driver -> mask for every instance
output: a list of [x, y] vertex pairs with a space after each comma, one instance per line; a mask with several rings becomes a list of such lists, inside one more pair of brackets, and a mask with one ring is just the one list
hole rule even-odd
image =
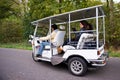
[[[52, 33], [51, 34], [44, 37], [42, 37], [39, 39], [43, 42], [40, 43], [40, 46], [38, 54], [36, 54], [36, 58], [37, 57], [41, 56], [44, 49], [46, 45], [50, 45], [50, 39], [51, 39], [51, 43], [52, 43], [56, 35], [56, 34], [59, 30], [56, 24], [52, 24], [54, 25], [51, 25]], [[46, 41], [46, 42], [43, 41], [48, 40], [49, 40], [49, 42]]]

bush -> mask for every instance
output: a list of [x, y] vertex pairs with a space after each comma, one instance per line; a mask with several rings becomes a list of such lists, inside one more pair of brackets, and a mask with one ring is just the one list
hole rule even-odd
[[17, 20], [17, 19], [13, 21], [11, 20], [3, 20], [1, 23], [0, 35], [1, 37], [0, 38], [0, 42], [6, 43], [7, 42], [18, 42], [22, 40], [23, 33], [23, 29], [20, 22], [18, 21]]

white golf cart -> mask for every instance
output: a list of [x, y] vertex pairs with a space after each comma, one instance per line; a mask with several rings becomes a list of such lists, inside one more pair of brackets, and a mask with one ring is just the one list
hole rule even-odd
[[[102, 66], [106, 65], [106, 61], [108, 57], [108, 54], [104, 52], [105, 40], [105, 16], [104, 12], [102, 8], [102, 5], [97, 5], [99, 6], [96, 6], [80, 9], [69, 12], [64, 13], [53, 16], [48, 17], [31, 22], [32, 24], [36, 26], [35, 28], [34, 35], [31, 35], [30, 38], [32, 39], [28, 40], [31, 42], [33, 51], [32, 52], [32, 57], [34, 61], [38, 61], [40, 60], [44, 61], [48, 61], [55, 65], [59, 64], [63, 62], [67, 64], [70, 72], [75, 75], [81, 76], [85, 74], [89, 66]], [[40, 44], [42, 41], [39, 40], [40, 37], [38, 37], [37, 32], [39, 28], [44, 28], [48, 29], [50, 35], [51, 33], [51, 26], [52, 24], [56, 24], [59, 26], [64, 26], [65, 28], [64, 30], [60, 30], [56, 35], [54, 41], [55, 42], [50, 44], [52, 45], [45, 46], [45, 48], [43, 51], [42, 56], [38, 57], [36, 57], [36, 54], [39, 52]], [[87, 20], [90, 23], [92, 23], [94, 29], [93, 30], [89, 30], [93, 33], [91, 34], [87, 33], [83, 33], [79, 39], [78, 43], [73, 41], [72, 38], [74, 35], [74, 34], [79, 33], [80, 28], [76, 31], [73, 31], [72, 28], [79, 28], [79, 27], [79, 22], [83, 20]], [[68, 44], [64, 45], [63, 44], [66, 39], [68, 39]], [[59, 47], [63, 49], [62, 53], [61, 51], [60, 53], [58, 49]], [[42, 30], [39, 30], [39, 32], [41, 31], [42, 33]], [[77, 26], [78, 26], [78, 27], [74, 27]]]

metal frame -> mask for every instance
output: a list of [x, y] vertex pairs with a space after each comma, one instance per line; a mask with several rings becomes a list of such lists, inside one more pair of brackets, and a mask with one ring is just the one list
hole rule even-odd
[[98, 44], [99, 40], [99, 36], [98, 27], [98, 8], [96, 8], [96, 28], [97, 40], [96, 38], [97, 46], [97, 50], [99, 47], [99, 42]]
[[[50, 36], [51, 34], [51, 27], [52, 21], [53, 20], [49, 19], [49, 23], [50, 31]], [[51, 54], [51, 57], [53, 55], [52, 48], [52, 47], [50, 47]], [[50, 46], [53, 44], [51, 43], [50, 43]], [[50, 42], [51, 42], [51, 38], [50, 37]]]
[[[90, 9], [101, 7], [103, 5], [93, 6], [93, 7], [83, 8], [83, 9], [74, 10], [74, 11], [66, 12], [66, 13], [58, 14], [58, 15], [50, 16], [50, 17], [43, 18], [35, 21], [31, 22], [33, 25], [36, 25], [37, 22], [40, 22], [48, 19], [51, 19], [59, 16], [62, 16], [62, 15], [70, 14], [75, 12], [83, 11], [83, 10], [89, 10]], [[103, 10], [101, 8], [100, 9], [103, 15], [98, 17], [102, 17], [105, 16]], [[63, 24], [67, 22], [63, 22], [61, 24], [63, 23]], [[87, 18], [83, 20], [86, 20]], [[95, 18], [95, 17], [92, 17]], [[89, 19], [89, 18], [88, 18]], [[72, 21], [71, 21], [72, 22]], [[73, 22], [74, 22], [74, 21]], [[58, 24], [59, 24], [59, 23]]]
[[[50, 32], [51, 35], [51, 29], [52, 19], [55, 18], [56, 18], [63, 15], [68, 15], [68, 22], [67, 21], [65, 22], [60, 23], [62, 22], [58, 23], [55, 24], [67, 24], [68, 23], [68, 31], [69, 29], [68, 33], [69, 41], [71, 41], [71, 33], [72, 33], [70, 29], [71, 29], [71, 24], [70, 26], [71, 23], [80, 21], [85, 20], [96, 19], [96, 31], [97, 39], [96, 37], [97, 47], [98, 50], [99, 46], [99, 27], [98, 29], [99, 25], [98, 26], [99, 20], [98, 22], [99, 18], [103, 18], [103, 33], [104, 35], [103, 34], [104, 38], [104, 45], [105, 43], [105, 22], [104, 21], [105, 21], [104, 17], [105, 17], [103, 10], [101, 8], [102, 5], [97, 5], [99, 6], [95, 6], [87, 8], [79, 9], [74, 11], [68, 12], [61, 14], [60, 14], [53, 16], [47, 17], [36, 21], [30, 22], [34, 25], [36, 25], [36, 27], [34, 33], [34, 37], [35, 37], [37, 29], [39, 22], [46, 20], [48, 20], [49, 24]], [[77, 12], [85, 10], [93, 9], [94, 7], [96, 12], [96, 13], [95, 17], [91, 17], [83, 19], [79, 19], [77, 20], [71, 21], [71, 14]], [[102, 15], [99, 16], [99, 13], [98, 8], [99, 8], [102, 14]], [[52, 48], [50, 48], [52, 54], [50, 55], [53, 55], [52, 50]]]
[[31, 45], [34, 45], [34, 51], [33, 51], [35, 54], [35, 38], [38, 26], [38, 24], [37, 24], [34, 31], [33, 40], [33, 44]]
[[70, 24], [70, 18], [71, 20], [70, 15], [69, 13], [69, 43], [71, 40], [71, 35], [70, 30], [71, 32], [70, 27], [71, 27]]

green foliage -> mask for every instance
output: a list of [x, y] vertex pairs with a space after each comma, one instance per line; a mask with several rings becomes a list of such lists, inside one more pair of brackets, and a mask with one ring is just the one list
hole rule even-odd
[[27, 37], [31, 34], [33, 34], [33, 29], [36, 27], [32, 27], [32, 26], [31, 22], [38, 19], [52, 15], [53, 15], [52, 7], [51, 6], [53, 1], [54, 3], [54, 0], [29, 0], [28, 5], [29, 9], [30, 8], [29, 12], [26, 12], [23, 19], [24, 33], [24, 38], [29, 38]]
[[7, 17], [11, 15], [11, 10], [12, 12], [11, 4], [12, 6], [11, 0], [1, 0], [0, 3], [0, 19], [2, 19]]
[[22, 34], [23, 30], [22, 32], [22, 27], [20, 23], [20, 20], [18, 19], [4, 19], [6, 20], [2, 21], [2, 23], [0, 31], [0, 37], [1, 35], [0, 40], [0, 42], [6, 42], [4, 43], [9, 42], [18, 42], [22, 40], [22, 38], [23, 32]]
[[112, 26], [111, 33], [112, 33], [110, 37], [111, 42], [110, 40], [111, 43], [112, 41], [111, 45], [113, 45], [117, 48], [120, 44], [120, 4], [116, 4], [114, 10], [114, 18], [113, 23], [114, 21], [114, 26]]
[[0, 43], [5, 42], [5, 43], [8, 42], [18, 42], [22, 40], [23, 38], [22, 39], [23, 33], [23, 29], [21, 19], [21, 15], [20, 10], [21, 12], [19, 2], [18, 0], [1, 0], [0, 3], [0, 28], [1, 26], [0, 33]]
[[106, 42], [108, 47], [111, 46], [115, 46], [113, 47], [118, 48], [120, 44], [119, 41], [120, 43], [120, 33], [119, 35], [120, 29], [120, 22], [119, 24], [120, 18], [119, 19], [120, 15], [120, 4], [118, 3], [119, 4], [114, 4], [113, 13], [114, 11], [113, 16], [114, 16], [112, 21], [113, 23], [113, 25], [109, 24], [111, 23], [110, 20], [110, 10], [108, 6], [107, 8], [106, 4], [104, 7], [106, 15]]
[[24, 39], [28, 39], [29, 37], [28, 36], [33, 34], [34, 28], [31, 24], [32, 21], [30, 15], [26, 13], [26, 17], [25, 15], [24, 18], [23, 17], [22, 22], [24, 27], [23, 28], [23, 35]]
[[29, 0], [28, 7], [29, 5], [30, 10], [29, 11], [29, 15], [30, 15], [32, 20], [34, 20], [38, 19], [52, 15], [53, 15], [52, 7], [51, 6], [53, 1], [54, 3], [54, 0]]

